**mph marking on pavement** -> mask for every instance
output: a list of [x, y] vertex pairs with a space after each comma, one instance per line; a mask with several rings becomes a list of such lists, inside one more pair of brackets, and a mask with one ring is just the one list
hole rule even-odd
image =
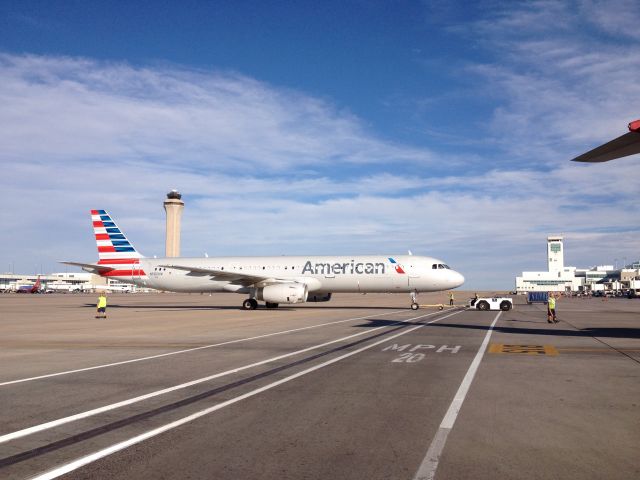
[[419, 352], [422, 350], [431, 351], [435, 351], [435, 353], [442, 353], [447, 352], [453, 354], [457, 353], [462, 348], [459, 345], [451, 347], [444, 345], [437, 347], [436, 345], [418, 344], [412, 347], [412, 344], [399, 345], [395, 343], [382, 349], [382, 351], [393, 351], [402, 352], [399, 356], [390, 362], [403, 363], [418, 363], [426, 357], [425, 353]]
[[556, 348], [550, 345], [517, 345], [495, 344], [490, 344], [489, 353], [503, 354], [508, 353], [532, 355], [549, 355], [554, 356], [558, 354], [558, 352]]

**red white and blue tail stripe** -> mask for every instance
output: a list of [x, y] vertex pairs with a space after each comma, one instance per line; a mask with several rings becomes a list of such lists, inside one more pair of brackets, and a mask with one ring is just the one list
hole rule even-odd
[[104, 276], [124, 276], [128, 277], [145, 275], [140, 266], [139, 259], [144, 258], [134, 247], [117, 225], [110, 215], [104, 210], [91, 210], [91, 215], [98, 252], [99, 258], [98, 265], [111, 267], [113, 269], [100, 274]]

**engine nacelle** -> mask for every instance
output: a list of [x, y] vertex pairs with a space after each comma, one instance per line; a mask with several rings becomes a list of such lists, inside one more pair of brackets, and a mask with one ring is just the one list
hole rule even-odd
[[270, 285], [257, 289], [257, 299], [270, 303], [285, 304], [303, 303], [307, 300], [308, 292], [308, 288], [306, 284], [289, 282], [290, 283], [283, 283]]
[[327, 302], [331, 300], [332, 294], [333, 293], [310, 293], [307, 298], [307, 302]]

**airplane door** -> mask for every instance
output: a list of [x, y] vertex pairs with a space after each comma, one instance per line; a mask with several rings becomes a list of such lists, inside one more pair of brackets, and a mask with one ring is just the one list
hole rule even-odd
[[419, 287], [421, 277], [418, 272], [417, 268], [409, 263], [405, 268], [407, 272], [407, 276], [408, 286], [411, 290]]

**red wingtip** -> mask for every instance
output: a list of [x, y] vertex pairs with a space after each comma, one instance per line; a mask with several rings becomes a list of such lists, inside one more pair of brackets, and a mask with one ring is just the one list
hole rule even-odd
[[633, 132], [639, 132], [640, 134], [640, 120], [635, 120], [637, 121], [632, 121], [628, 126], [629, 130]]

